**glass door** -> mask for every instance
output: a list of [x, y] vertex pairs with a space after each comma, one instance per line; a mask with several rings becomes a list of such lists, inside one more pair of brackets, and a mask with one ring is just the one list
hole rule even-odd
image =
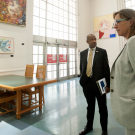
[[36, 77], [37, 64], [38, 65], [44, 65], [44, 57], [43, 52], [44, 48], [43, 50], [44, 46], [44, 44], [42, 43], [34, 43], [33, 46], [33, 60], [34, 68], [34, 72], [33, 76]]
[[75, 52], [76, 48], [64, 45], [52, 44], [47, 44], [46, 46], [42, 43], [34, 43], [33, 48], [33, 64], [35, 65], [34, 72], [34, 77], [36, 74], [37, 65], [47, 65], [46, 72], [46, 78], [51, 79], [57, 79], [58, 81], [63, 80], [74, 77], [76, 74], [76, 54]]
[[58, 66], [59, 70], [59, 80], [66, 79], [68, 78], [68, 70], [67, 72], [68, 63], [67, 58], [68, 60], [67, 55], [67, 47], [63, 46], [60, 46], [59, 44], [59, 50], [58, 48], [59, 52], [58, 55], [59, 53], [59, 58], [57, 59], [59, 59], [58, 63], [59, 67]]
[[75, 55], [76, 57], [75, 52], [75, 48], [71, 48], [70, 46], [69, 51], [69, 75], [70, 77], [75, 75], [76, 74], [75, 71], [76, 64]]
[[58, 78], [57, 77], [57, 47], [54, 45], [50, 45], [48, 46], [47, 47], [47, 58], [46, 56], [47, 60], [46, 59], [47, 62], [47, 78], [52, 79]]

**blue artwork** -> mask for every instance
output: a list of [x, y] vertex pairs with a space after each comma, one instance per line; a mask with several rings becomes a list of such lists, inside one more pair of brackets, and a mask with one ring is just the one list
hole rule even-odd
[[110, 38], [116, 37], [116, 34], [110, 34]]
[[13, 53], [13, 38], [8, 38], [0, 37], [0, 53]]

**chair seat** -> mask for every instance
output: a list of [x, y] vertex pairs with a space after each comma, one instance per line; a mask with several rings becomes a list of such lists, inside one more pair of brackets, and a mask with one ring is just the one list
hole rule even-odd
[[5, 92], [2, 90], [0, 90], [0, 94], [3, 94]]
[[39, 90], [37, 89], [34, 90], [30, 89], [26, 89], [22, 92], [25, 94], [34, 94], [39, 93]]
[[7, 96], [3, 95], [5, 96], [0, 96], [0, 103], [6, 102], [12, 100], [16, 98], [16, 95], [11, 96]]
[[[1, 103], [0, 109], [5, 110], [5, 112], [0, 111], [0, 115], [10, 112], [15, 110], [16, 109], [9, 110], [8, 107], [9, 103], [8, 105], [9, 101], [15, 100], [13, 99], [16, 99], [16, 94], [12, 92], [3, 92], [5, 93], [1, 93], [0, 96], [0, 105]], [[5, 103], [7, 104], [4, 104]]]

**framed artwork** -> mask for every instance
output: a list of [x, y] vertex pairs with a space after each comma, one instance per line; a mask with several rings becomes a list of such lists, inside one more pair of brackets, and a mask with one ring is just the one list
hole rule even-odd
[[0, 22], [1, 22], [17, 25], [22, 26], [26, 26], [26, 0], [0, 0]]
[[97, 39], [101, 39], [110, 38], [116, 37], [116, 31], [117, 30], [113, 29], [112, 25], [113, 26], [114, 19], [113, 18], [113, 14], [108, 14], [110, 15], [100, 16], [102, 17], [97, 17], [93, 18], [94, 34], [95, 35]]
[[14, 42], [14, 38], [6, 37], [0, 37], [0, 53], [6, 54], [7, 53], [13, 53]]

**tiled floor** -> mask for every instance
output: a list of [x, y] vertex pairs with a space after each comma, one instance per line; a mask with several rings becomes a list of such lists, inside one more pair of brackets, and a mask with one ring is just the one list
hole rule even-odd
[[[79, 84], [79, 78], [75, 78], [64, 81], [47, 85], [46, 84], [44, 92], [45, 98], [45, 105], [42, 110], [36, 109], [27, 113], [23, 114], [20, 120], [17, 120], [14, 112], [10, 113], [0, 116], [0, 135], [54, 135], [78, 135], [81, 130], [83, 129], [86, 124], [86, 106], [87, 106], [82, 90], [81, 86]], [[109, 114], [109, 118], [108, 129], [109, 135], [125, 135], [124, 132], [124, 128], [117, 123], [113, 117], [110, 102], [110, 97], [108, 93], [107, 98], [108, 110]], [[91, 132], [86, 135], [101, 135], [101, 129], [99, 119], [99, 114], [97, 105], [96, 103], [96, 107], [94, 123], [94, 130]]]

